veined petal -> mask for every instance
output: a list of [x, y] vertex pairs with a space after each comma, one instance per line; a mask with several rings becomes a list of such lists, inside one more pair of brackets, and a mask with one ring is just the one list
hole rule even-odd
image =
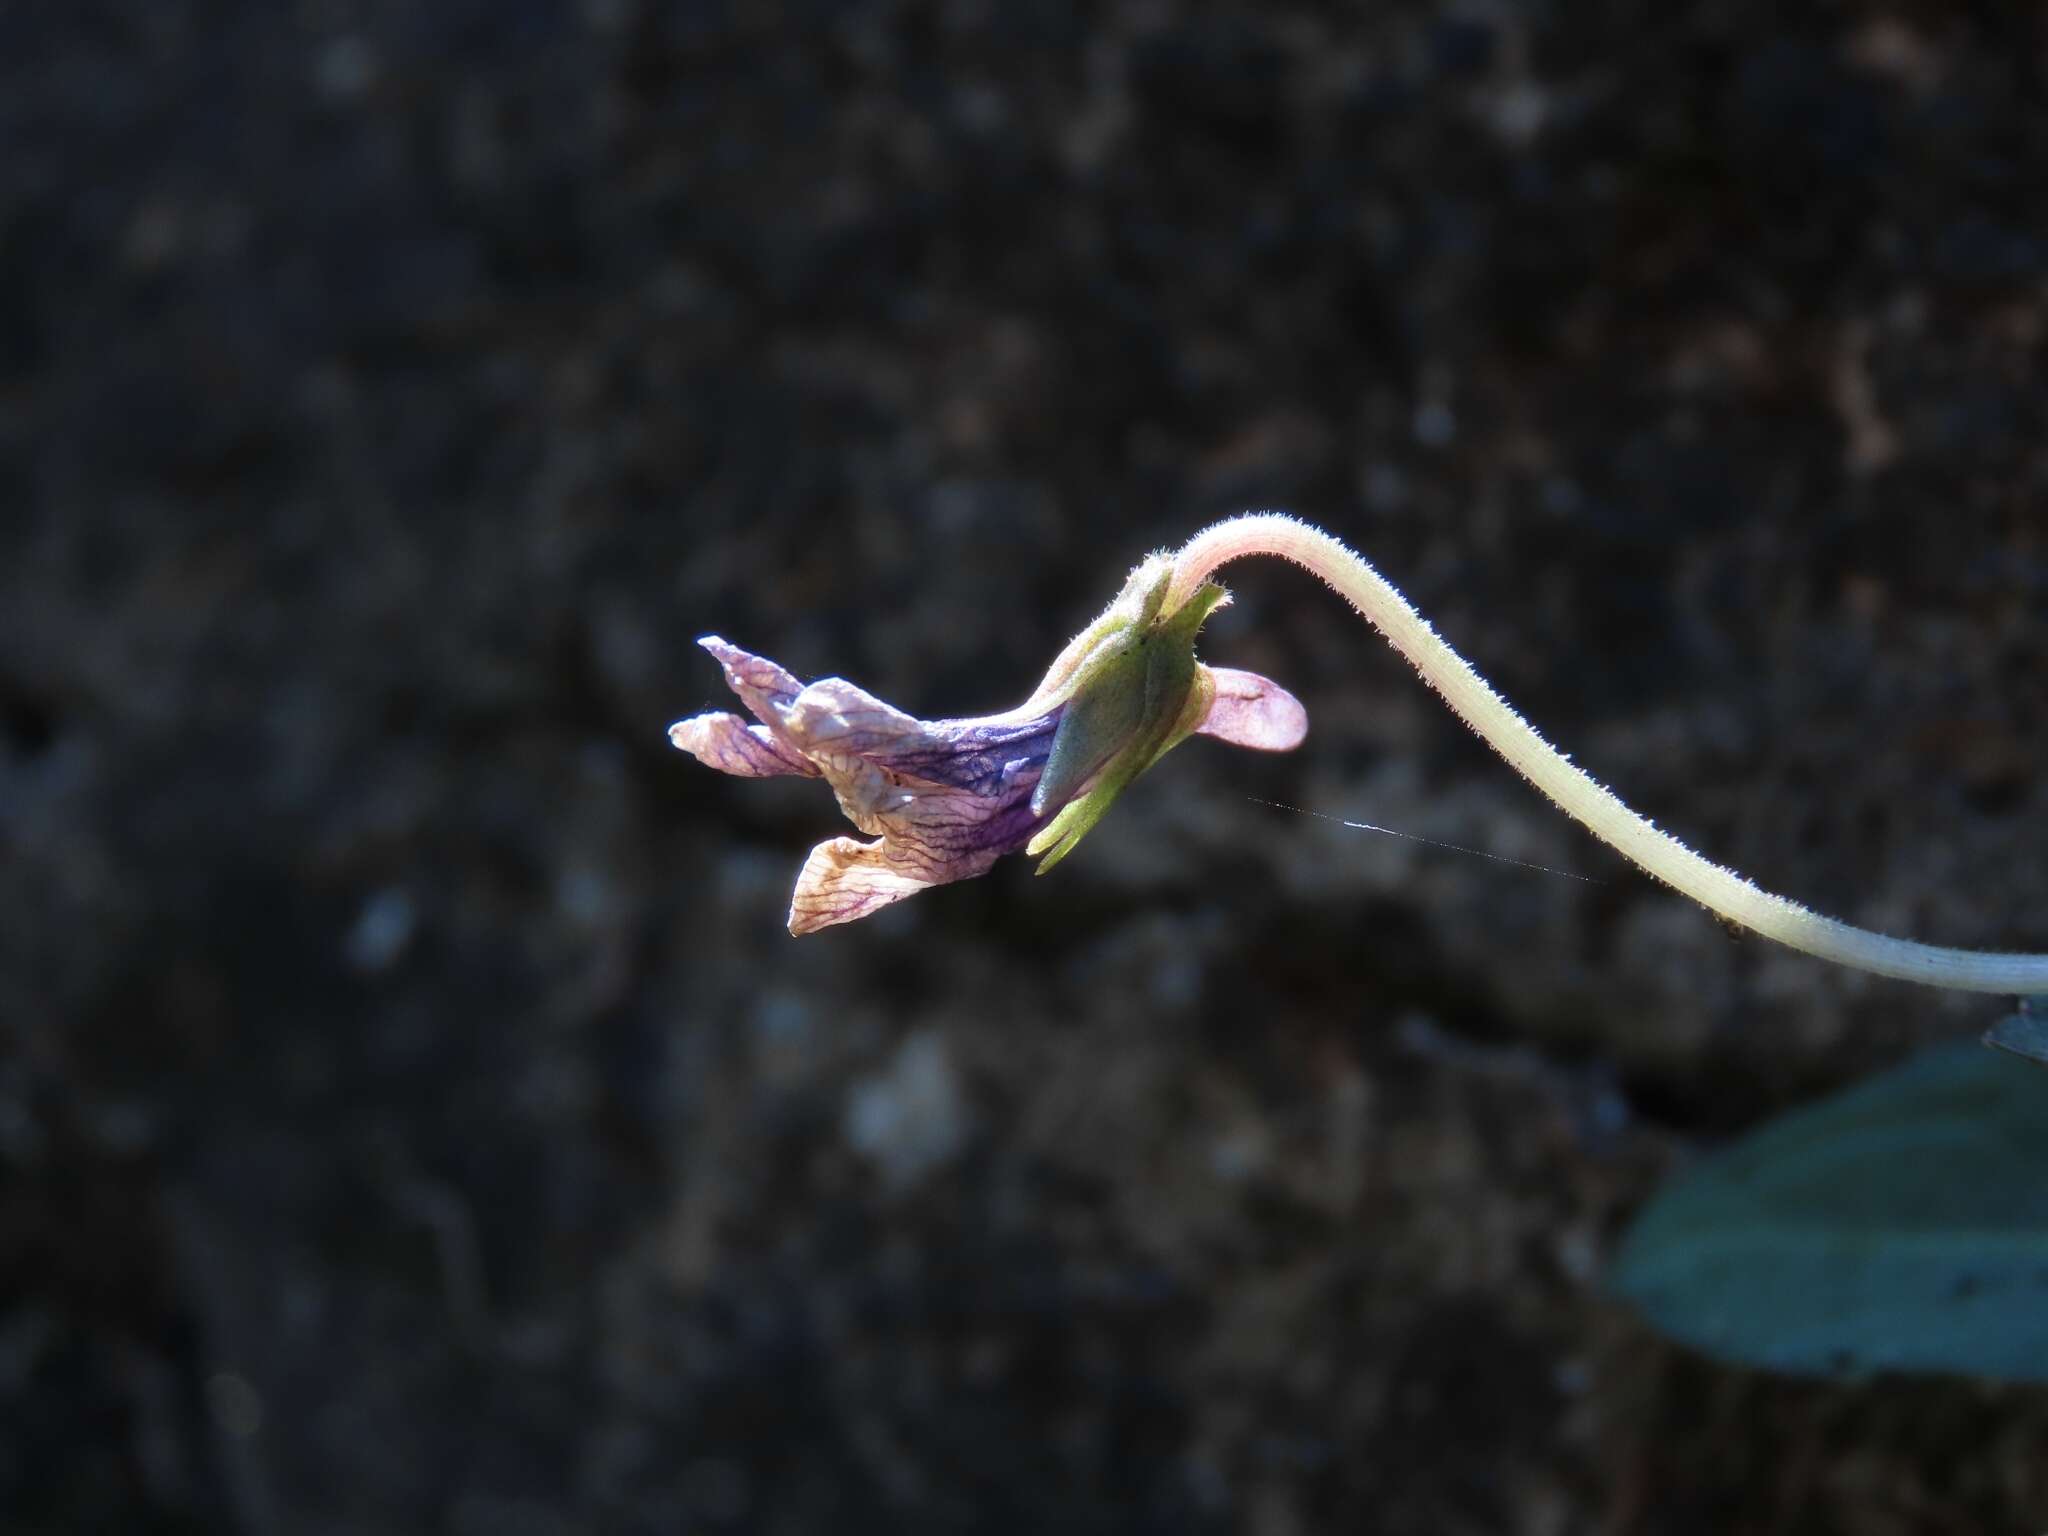
[[1243, 747], [1266, 751], [1289, 751], [1300, 745], [1307, 732], [1308, 720], [1305, 708], [1288, 690], [1260, 675], [1232, 668], [1206, 667], [1215, 687], [1213, 702], [1196, 732]]
[[909, 716], [840, 678], [829, 678], [806, 687], [785, 712], [782, 722], [790, 740], [825, 772], [851, 819], [866, 832], [883, 830], [871, 821], [925, 803], [937, 808], [947, 797], [1000, 803], [1034, 784], [1057, 725], [1058, 712], [1040, 717], [923, 722]]
[[677, 722], [668, 730], [671, 743], [714, 769], [737, 776], [758, 777], [782, 775], [819, 776], [821, 769], [779, 739], [767, 726], [750, 726], [733, 713], [711, 712]]
[[983, 873], [1006, 849], [991, 849], [935, 872], [892, 838], [865, 843], [847, 836], [814, 846], [798, 877], [788, 917], [789, 933], [799, 935], [861, 918], [930, 886]]
[[886, 762], [897, 748], [923, 746], [926, 735], [923, 724], [844, 680], [831, 677], [804, 688], [783, 713], [784, 729], [803, 754], [817, 765], [834, 790], [846, 815], [863, 831], [875, 834], [884, 830], [877, 819], [885, 809], [908, 798]]
[[720, 662], [728, 684], [757, 718], [773, 732], [781, 729], [782, 713], [803, 690], [803, 684], [794, 676], [773, 662], [733, 645], [716, 635], [705, 635], [697, 643]]

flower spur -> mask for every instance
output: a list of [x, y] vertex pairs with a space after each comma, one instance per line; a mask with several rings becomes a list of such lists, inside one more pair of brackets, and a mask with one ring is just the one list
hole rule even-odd
[[670, 741], [709, 766], [745, 777], [791, 774], [826, 779], [846, 816], [874, 841], [841, 836], [814, 847], [797, 880], [787, 923], [795, 935], [854, 920], [927, 887], [982, 874], [1002, 855], [1020, 850], [1042, 855], [1041, 873], [1069, 853], [1127, 784], [1178, 742], [1197, 732], [1260, 750], [1290, 750], [1306, 734], [1306, 712], [1287, 690], [1251, 673], [1205, 666], [1194, 659], [1193, 640], [1204, 618], [1226, 599], [1220, 587], [1204, 583], [1167, 607], [1173, 565], [1162, 555], [1140, 566], [1111, 607], [1064, 650], [1031, 698], [1005, 714], [958, 720], [918, 721], [839, 677], [804, 685], [782, 667], [711, 635], [699, 642], [721, 662], [727, 681], [758, 723], [722, 711], [699, 715], [671, 726]]

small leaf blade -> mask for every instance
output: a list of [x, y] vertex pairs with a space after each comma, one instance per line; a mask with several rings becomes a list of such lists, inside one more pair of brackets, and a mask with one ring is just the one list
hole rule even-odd
[[1994, 1025], [1983, 1037], [1983, 1043], [2040, 1065], [2048, 1065], [2048, 996], [2022, 1000], [2019, 1011]]
[[2017, 1381], [2048, 1381], [2048, 1079], [1974, 1046], [1947, 1046], [1767, 1126], [1698, 1168], [1654, 1199], [1623, 1242], [1611, 1283], [1662, 1330], [1712, 1355], [1796, 1374], [1818, 1375], [1887, 1370], [1961, 1373]]

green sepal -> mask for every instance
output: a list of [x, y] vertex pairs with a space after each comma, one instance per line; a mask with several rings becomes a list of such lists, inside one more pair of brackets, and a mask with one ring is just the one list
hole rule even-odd
[[1065, 857], [1100, 819], [1124, 788], [1200, 725], [1209, 708], [1208, 684], [1194, 657], [1194, 640], [1204, 620], [1225, 597], [1222, 587], [1207, 583], [1164, 620], [1157, 618], [1164, 582], [1141, 596], [1133, 619], [1100, 636], [1073, 672], [1071, 691], [1032, 802], [1035, 809], [1066, 803], [1026, 846], [1026, 853], [1044, 855], [1037, 872], [1044, 873]]

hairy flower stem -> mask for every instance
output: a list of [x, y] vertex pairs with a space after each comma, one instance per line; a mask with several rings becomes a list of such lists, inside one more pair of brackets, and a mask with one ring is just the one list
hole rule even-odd
[[1262, 554], [1288, 559], [1313, 573], [1354, 606], [1421, 674], [1459, 718], [1555, 804], [1646, 872], [1729, 921], [1807, 954], [1874, 974], [1954, 990], [2011, 994], [2048, 993], [2048, 955], [1976, 952], [1892, 938], [1829, 918], [1760, 888], [1732, 870], [1716, 865], [1635, 812], [1549, 744], [1456, 653], [1376, 569], [1329, 534], [1289, 516], [1262, 512], [1229, 519], [1198, 533], [1178, 552], [1165, 605], [1168, 611], [1191, 596], [1213, 572], [1233, 559]]

